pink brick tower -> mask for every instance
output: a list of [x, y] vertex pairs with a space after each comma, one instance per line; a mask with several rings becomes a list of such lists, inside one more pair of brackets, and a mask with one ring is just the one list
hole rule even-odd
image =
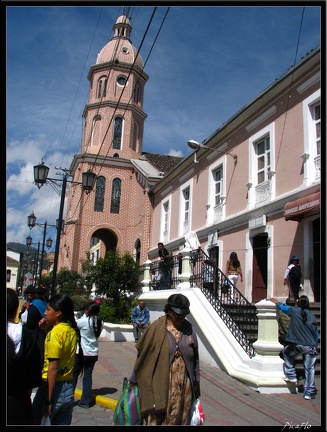
[[[126, 16], [120, 16], [113, 27], [114, 35], [98, 54], [96, 64], [91, 66], [88, 75], [90, 83], [89, 99], [83, 113], [84, 128], [80, 154], [75, 155], [70, 168], [73, 177], [69, 187], [66, 205], [65, 228], [61, 238], [59, 257], [58, 270], [63, 267], [73, 270], [81, 271], [81, 261], [90, 253], [94, 263], [98, 257], [104, 257], [106, 251], [116, 248], [123, 252], [130, 251], [142, 264], [147, 258], [147, 252], [150, 246], [151, 220], [151, 205], [147, 191], [147, 183], [136, 169], [134, 161], [141, 160], [144, 123], [146, 116], [143, 110], [144, 88], [149, 76], [143, 71], [143, 61], [131, 41], [130, 36], [132, 28]], [[97, 180], [93, 191], [87, 195], [82, 192], [82, 186], [73, 182], [82, 182], [82, 173], [91, 168], [97, 175]]]

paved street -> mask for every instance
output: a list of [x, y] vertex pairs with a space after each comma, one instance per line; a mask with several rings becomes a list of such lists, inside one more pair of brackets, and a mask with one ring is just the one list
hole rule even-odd
[[[201, 399], [205, 415], [205, 426], [250, 426], [254, 427], [275, 426], [279, 430], [299, 430], [302, 424], [301, 430], [325, 430], [325, 418], [321, 419], [321, 383], [320, 376], [316, 376], [316, 385], [318, 392], [316, 399], [309, 401], [303, 399], [303, 379], [299, 381], [298, 394], [274, 394], [266, 395], [258, 393], [219, 369], [202, 363], [201, 368]], [[136, 350], [133, 342], [109, 342], [101, 341], [99, 349], [100, 354], [99, 359], [95, 366], [93, 377], [93, 388], [96, 404], [87, 409], [74, 406], [72, 426], [113, 426], [113, 410], [122, 390], [123, 377], [131, 374], [136, 356]], [[79, 380], [76, 392], [76, 404], [81, 393], [82, 386]]]

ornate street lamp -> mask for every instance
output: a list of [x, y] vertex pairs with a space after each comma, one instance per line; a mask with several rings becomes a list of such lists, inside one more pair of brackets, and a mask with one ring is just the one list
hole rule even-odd
[[[35, 183], [39, 188], [48, 182], [52, 185], [56, 185], [56, 182], [62, 181], [62, 186], [60, 194], [61, 198], [59, 212], [59, 216], [56, 222], [57, 229], [57, 233], [55, 251], [53, 270], [53, 275], [51, 291], [51, 296], [55, 294], [56, 280], [59, 252], [60, 240], [60, 236], [63, 226], [63, 215], [64, 203], [68, 178], [71, 174], [67, 170], [59, 168], [64, 172], [62, 180], [58, 179], [48, 178], [49, 168], [45, 165], [43, 159], [41, 164], [34, 166], [34, 179]], [[96, 174], [90, 169], [88, 171], [82, 174], [82, 183], [76, 182], [71, 182], [77, 184], [82, 184], [82, 188], [87, 194], [92, 191], [95, 183], [96, 178]]]
[[[46, 221], [44, 224], [42, 224], [36, 223], [36, 217], [33, 212], [32, 214], [28, 216], [28, 225], [31, 230], [35, 225], [39, 226], [43, 226], [43, 237], [42, 248], [40, 265], [39, 276], [38, 284], [40, 285], [41, 281], [43, 267], [44, 249], [45, 244], [49, 250], [52, 246], [53, 241], [50, 237], [45, 241], [47, 227], [48, 225]], [[28, 248], [33, 244], [38, 244], [37, 257], [37, 259], [35, 265], [35, 275], [37, 275], [38, 263], [39, 254], [40, 242], [36, 243], [32, 243], [32, 237], [29, 235], [26, 239], [26, 244]], [[33, 279], [34, 277], [34, 270], [33, 272]], [[54, 225], [49, 225], [49, 226], [53, 226]]]

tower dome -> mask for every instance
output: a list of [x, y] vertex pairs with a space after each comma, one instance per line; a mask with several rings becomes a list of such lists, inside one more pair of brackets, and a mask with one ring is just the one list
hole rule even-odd
[[96, 64], [99, 64], [112, 61], [118, 61], [119, 63], [123, 63], [132, 65], [135, 60], [135, 65], [136, 65], [143, 69], [144, 65], [140, 54], [137, 55], [137, 49], [133, 46], [130, 38], [130, 34], [132, 30], [132, 28], [128, 19], [126, 16], [122, 15], [117, 20], [113, 27], [114, 35], [110, 41], [103, 48], [98, 55], [97, 59]]

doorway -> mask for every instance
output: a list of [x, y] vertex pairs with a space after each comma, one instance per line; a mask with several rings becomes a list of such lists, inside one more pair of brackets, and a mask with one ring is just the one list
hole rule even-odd
[[252, 238], [253, 256], [253, 283], [252, 298], [252, 302], [257, 302], [263, 299], [267, 298], [267, 243], [268, 233], [262, 233]]

